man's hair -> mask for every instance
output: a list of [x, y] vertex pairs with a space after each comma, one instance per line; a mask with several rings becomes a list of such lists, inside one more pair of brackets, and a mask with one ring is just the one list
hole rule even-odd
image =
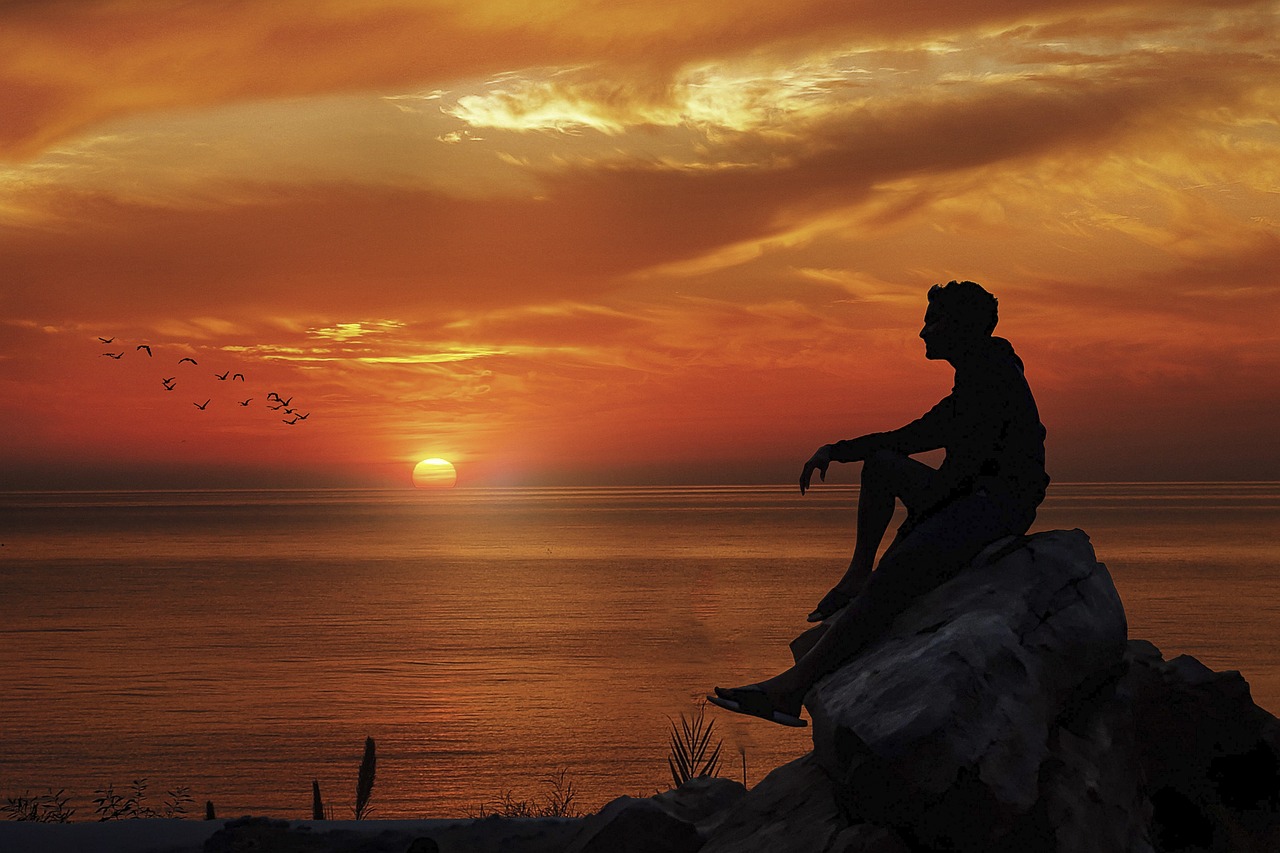
[[949, 319], [978, 333], [989, 334], [993, 331], [998, 321], [997, 298], [973, 281], [957, 281], [953, 280], [944, 285], [937, 284], [931, 287], [928, 293], [928, 302], [937, 304]]

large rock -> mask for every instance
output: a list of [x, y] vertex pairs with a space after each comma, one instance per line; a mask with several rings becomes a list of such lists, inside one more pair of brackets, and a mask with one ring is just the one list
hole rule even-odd
[[1146, 791], [1152, 806], [1152, 836], [1158, 848], [1165, 850], [1204, 850], [1223, 853], [1280, 851], [1280, 721], [1253, 703], [1247, 683], [1237, 671], [1215, 672], [1187, 654], [1166, 661], [1151, 643], [1136, 640], [1129, 643], [1129, 670], [1116, 692], [1131, 710], [1134, 726], [1134, 745], [1146, 779]]
[[1081, 530], [1038, 533], [990, 564], [976, 566], [919, 600], [895, 622], [891, 631], [866, 649], [855, 661], [821, 680], [805, 699], [813, 720], [815, 756], [839, 786], [858, 795], [845, 800], [851, 813], [868, 822], [908, 828], [917, 841], [934, 846], [941, 844], [985, 850], [1040, 801], [1040, 774], [1054, 746], [1053, 731], [1058, 718], [1098, 686], [1099, 678], [1114, 678], [1122, 664], [1126, 643], [1126, 622], [1118, 593]]
[[652, 799], [624, 796], [615, 799], [598, 812], [586, 818], [581, 829], [566, 849], [566, 853], [697, 853], [704, 841], [693, 825], [669, 814]]
[[987, 853], [1146, 853], [1150, 851], [1280, 851], [1280, 745], [1275, 718], [1255, 706], [1239, 673], [1214, 673], [1186, 656], [1166, 663], [1152, 644], [1127, 640], [1124, 612], [1114, 586], [1082, 530], [1039, 533], [982, 556], [964, 573], [913, 603], [887, 633], [816, 685], [805, 699], [813, 721], [814, 751], [767, 776], [720, 820], [703, 853], [969, 851]]
[[648, 798], [620, 797], [610, 802], [598, 812], [585, 818], [580, 829], [565, 849], [566, 853], [694, 853], [703, 846], [706, 834], [716, 828], [730, 807], [747, 793], [743, 784], [727, 779], [702, 777], [689, 780], [679, 787]]

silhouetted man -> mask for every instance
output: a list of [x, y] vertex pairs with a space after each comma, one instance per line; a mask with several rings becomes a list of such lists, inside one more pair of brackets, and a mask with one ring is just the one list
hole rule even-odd
[[[1004, 537], [1022, 535], [1029, 529], [1049, 480], [1044, 467], [1044, 430], [1020, 360], [1007, 340], [991, 336], [997, 322], [997, 299], [975, 282], [953, 281], [930, 288], [922, 332], [927, 359], [948, 361], [956, 370], [953, 391], [922, 417], [899, 429], [823, 445], [804, 465], [799, 482], [802, 495], [809, 487], [815, 470], [823, 480], [831, 462], [863, 462], [854, 555], [846, 573], [809, 616], [809, 621], [825, 621], [818, 640], [789, 670], [758, 684], [717, 691], [709, 700], [722, 707], [789, 725], [805, 725], [799, 715], [804, 694], [814, 682], [841, 664], [889, 626], [911, 600], [946, 581], [971, 562], [987, 546]], [[896, 500], [901, 500], [909, 514], [873, 573], [874, 558], [892, 517]], [[945, 459], [938, 470], [910, 458], [911, 454], [945, 448]]]

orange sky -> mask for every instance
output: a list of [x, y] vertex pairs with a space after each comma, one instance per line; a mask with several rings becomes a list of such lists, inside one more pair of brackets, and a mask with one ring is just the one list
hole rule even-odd
[[[1023, 356], [1049, 432], [1049, 469], [1056, 479], [1279, 479], [1280, 101], [1280, 4], [1272, 2], [1105, 2], [1101, 0], [934, 2], [499, 2], [495, 0], [289, 0], [203, 4], [162, 0], [4, 3], [0, 11], [0, 488], [354, 484], [407, 486], [413, 462], [439, 456], [457, 464], [460, 484], [790, 482], [817, 444], [908, 422], [949, 390], [948, 366], [926, 361], [917, 335], [928, 285], [958, 277], [979, 280], [1000, 297], [1003, 333]], [[289, 425], [265, 404], [270, 390], [292, 399], [305, 421]]]

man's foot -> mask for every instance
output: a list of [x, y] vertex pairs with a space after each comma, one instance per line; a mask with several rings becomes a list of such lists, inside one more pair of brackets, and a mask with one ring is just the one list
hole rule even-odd
[[853, 595], [845, 592], [838, 587], [834, 587], [826, 594], [815, 609], [807, 616], [807, 621], [811, 623], [825, 621], [846, 606], [852, 600]]
[[715, 688], [715, 694], [707, 696], [708, 701], [717, 706], [736, 713], [754, 716], [779, 724], [794, 727], [805, 727], [808, 723], [799, 717], [801, 701], [797, 697], [781, 697], [767, 693], [760, 685], [749, 685], [737, 688]]

